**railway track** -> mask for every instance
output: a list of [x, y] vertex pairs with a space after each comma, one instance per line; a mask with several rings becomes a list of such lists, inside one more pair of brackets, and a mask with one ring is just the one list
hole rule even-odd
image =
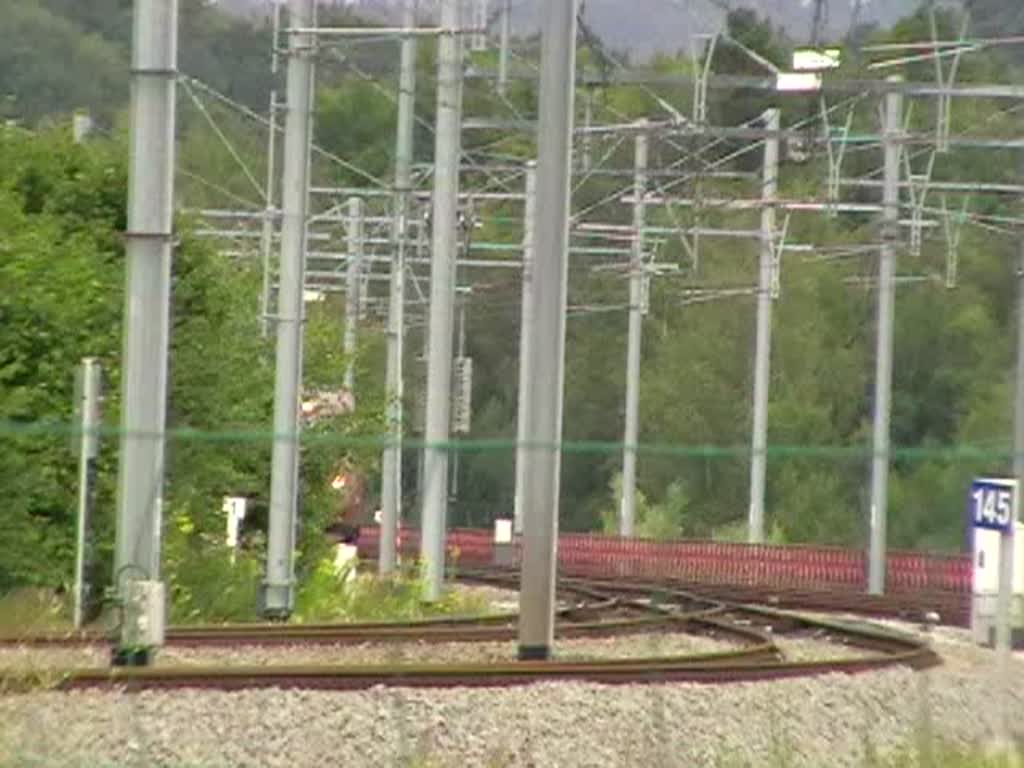
[[[902, 665], [920, 669], [940, 663], [934, 651], [913, 637], [872, 626], [817, 619], [771, 607], [726, 601], [661, 584], [647, 585], [565, 578], [558, 587], [562, 602], [556, 621], [556, 637], [563, 639], [663, 633], [705, 634], [730, 643], [731, 649], [709, 653], [602, 660], [444, 664], [406, 663], [363, 665], [275, 665], [271, 666], [209, 665], [59, 669], [47, 670], [46, 685], [59, 690], [112, 687], [131, 691], [181, 687], [232, 690], [261, 687], [352, 690], [383, 686], [424, 687], [466, 687], [522, 685], [543, 681], [583, 681], [610, 684], [753, 681], [834, 673], [855, 673]], [[199, 647], [315, 644], [440, 643], [502, 642], [515, 640], [517, 615], [509, 613], [474, 617], [451, 617], [404, 623], [288, 625], [266, 624], [171, 628], [166, 644]], [[857, 652], [815, 662], [788, 659], [776, 640], [786, 637], [810, 636]], [[107, 642], [103, 633], [0, 637], [0, 645], [38, 646], [95, 644]], [[515, 586], [515, 578], [507, 572], [479, 571], [463, 573], [466, 580], [508, 587]], [[41, 677], [37, 669], [23, 674], [14, 671], [4, 674], [6, 689], [39, 688]]]

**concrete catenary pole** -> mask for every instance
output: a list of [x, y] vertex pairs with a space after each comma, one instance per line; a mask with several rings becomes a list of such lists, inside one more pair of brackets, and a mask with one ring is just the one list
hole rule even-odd
[[[748, 537], [749, 543], [763, 543], [765, 539], [765, 524], [764, 519], [766, 484], [768, 407], [770, 383], [770, 363], [772, 324], [772, 287], [775, 256], [774, 235], [776, 216], [774, 204], [778, 188], [779, 140], [776, 136], [765, 139], [763, 165], [761, 231], [754, 377], [752, 443]], [[770, 109], [765, 114], [765, 130], [777, 132], [780, 127], [780, 113], [778, 109]]]
[[276, 1], [273, 5], [271, 70], [272, 82], [276, 85], [270, 90], [268, 117], [267, 163], [264, 198], [264, 212], [261, 237], [262, 282], [261, 305], [261, 327], [264, 338], [269, 335], [271, 324], [272, 257], [277, 212], [275, 205], [278, 94], [276, 84], [279, 67], [278, 41], [280, 32], [281, 4]]
[[[173, 242], [173, 199], [178, 0], [136, 0], [133, 33], [130, 167], [126, 245], [127, 276], [123, 357], [121, 435], [118, 482], [114, 585], [120, 598], [129, 599], [132, 583], [142, 580], [159, 581], [164, 473], [164, 443], [171, 299], [170, 295]], [[121, 639], [124, 648], [132, 644], [132, 630], [125, 622]], [[148, 607], [137, 606], [144, 614]]]
[[428, 362], [427, 383], [421, 553], [425, 570], [425, 599], [434, 602], [440, 597], [444, 571], [446, 517], [448, 498], [448, 458], [446, 444], [449, 438], [451, 395], [454, 277], [457, 241], [456, 225], [459, 181], [459, 160], [461, 141], [461, 67], [460, 0], [444, 0], [441, 12], [442, 35], [439, 46], [435, 158], [433, 200]]
[[[885, 592], [887, 500], [890, 448], [890, 427], [895, 298], [896, 243], [898, 239], [900, 160], [900, 135], [904, 100], [901, 93], [893, 91], [885, 96], [883, 143], [885, 157], [883, 199], [883, 242], [880, 253], [878, 289], [878, 315], [871, 485], [869, 566], [868, 585], [870, 594], [879, 595]], [[889, 83], [901, 82], [901, 77], [889, 77]]]
[[643, 131], [645, 122], [641, 121], [641, 131], [635, 138], [634, 174], [633, 233], [631, 246], [626, 381], [625, 423], [623, 456], [622, 493], [620, 508], [619, 533], [625, 537], [632, 537], [635, 531], [637, 446], [639, 435], [639, 411], [643, 310], [643, 286], [645, 278], [643, 258], [645, 213], [645, 199], [647, 180], [648, 150], [648, 136]]
[[[396, 564], [396, 540], [401, 511], [403, 412], [404, 379], [403, 374], [405, 275], [405, 253], [411, 194], [411, 172], [413, 156], [417, 45], [415, 35], [408, 35], [402, 39], [401, 49], [397, 131], [396, 144], [394, 212], [395, 216], [394, 248], [391, 266], [388, 320], [386, 387], [388, 399], [388, 423], [391, 440], [382, 455], [382, 506], [380, 547], [378, 565], [380, 574], [392, 573]], [[416, 25], [417, 0], [404, 0], [402, 26], [409, 29]]]
[[524, 512], [523, 507], [525, 488], [525, 466], [528, 459], [528, 450], [525, 445], [527, 434], [526, 415], [529, 409], [528, 400], [530, 389], [531, 372], [529, 366], [534, 330], [531, 308], [533, 284], [534, 254], [534, 222], [536, 214], [536, 162], [529, 161], [525, 173], [525, 199], [524, 210], [521, 326], [519, 360], [516, 466], [513, 531], [520, 535], [523, 531]]
[[[264, 614], [272, 618], [286, 618], [292, 611], [294, 599], [294, 555], [298, 484], [299, 446], [299, 401], [301, 392], [305, 253], [308, 198], [310, 135], [312, 120], [315, 39], [313, 34], [290, 32], [287, 74], [287, 111], [285, 125], [279, 294], [277, 322], [273, 444], [266, 576], [264, 586]], [[315, 0], [289, 0], [291, 28], [312, 28], [315, 24]]]
[[343, 340], [343, 350], [346, 362], [344, 377], [344, 387], [347, 392], [354, 393], [355, 373], [355, 366], [357, 354], [358, 324], [361, 312], [361, 299], [364, 237], [363, 232], [364, 204], [362, 198], [352, 197], [347, 200], [347, 283], [345, 325]]
[[507, 95], [508, 77], [508, 72], [510, 53], [511, 23], [511, 0], [502, 0], [502, 5], [500, 25], [500, 43], [498, 65], [498, 77], [497, 86], [499, 95], [503, 97]]
[[568, 232], [576, 47], [576, 0], [554, 0], [544, 4], [539, 105], [537, 187], [533, 287], [530, 311], [537, 332], [530, 350], [530, 371], [526, 438], [541, 448], [532, 448], [525, 463], [524, 524], [522, 547], [520, 612], [517, 653], [521, 659], [547, 659], [553, 642], [563, 400], [568, 258]]
[[[1003, 750], [1013, 750], [1013, 720], [1015, 684], [1011, 668], [1012, 642], [1012, 624], [1008, 617], [1015, 615], [1011, 603], [1018, 599], [1013, 593], [1014, 572], [1019, 565], [1014, 560], [1017, 534], [1015, 526], [1012, 535], [1001, 535], [999, 587], [997, 611], [998, 616], [996, 641], [998, 678], [1002, 683], [1000, 692], [998, 733], [999, 745]], [[1018, 289], [1016, 366], [1014, 404], [1014, 442], [1013, 475], [1018, 481], [1018, 495], [1024, 487], [1024, 240], [1019, 245], [1019, 260], [1017, 270]]]

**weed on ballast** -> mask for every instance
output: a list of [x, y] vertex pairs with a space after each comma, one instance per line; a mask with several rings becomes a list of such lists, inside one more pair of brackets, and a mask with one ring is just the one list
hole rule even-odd
[[295, 620], [301, 622], [333, 621], [350, 622], [394, 621], [411, 621], [438, 616], [475, 616], [489, 613], [492, 607], [485, 598], [463, 592], [457, 588], [445, 589], [438, 600], [428, 601], [426, 582], [416, 566], [405, 566], [397, 573], [388, 577], [358, 573], [358, 564], [351, 563], [340, 569], [331, 561], [324, 560], [299, 588], [296, 600]]
[[72, 629], [70, 604], [68, 599], [49, 589], [22, 588], [13, 590], [0, 598], [0, 634], [11, 635], [27, 635], [44, 631], [60, 631]]

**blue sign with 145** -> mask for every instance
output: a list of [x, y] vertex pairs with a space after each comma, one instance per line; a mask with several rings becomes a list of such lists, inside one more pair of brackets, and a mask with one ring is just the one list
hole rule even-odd
[[1017, 517], [1018, 501], [1018, 489], [1016, 480], [979, 478], [972, 483], [969, 501], [969, 511], [974, 527], [999, 531], [1006, 533], [1012, 532], [1013, 525]]

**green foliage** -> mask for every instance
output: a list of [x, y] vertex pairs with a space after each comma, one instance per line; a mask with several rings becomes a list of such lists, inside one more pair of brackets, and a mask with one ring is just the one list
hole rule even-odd
[[[74, 370], [83, 356], [99, 357], [105, 372], [104, 428], [115, 431], [119, 423], [121, 320], [123, 308], [124, 260], [120, 234], [125, 228], [126, 173], [124, 144], [99, 140], [76, 146], [60, 130], [34, 135], [0, 129], [0, 217], [4, 232], [0, 268], [0, 421], [67, 425], [71, 419]], [[182, 219], [172, 267], [172, 325], [168, 425], [171, 429], [243, 434], [264, 429], [272, 422], [273, 363], [270, 342], [260, 336], [258, 317], [261, 276], [254, 262], [232, 262], [190, 234], [190, 222]], [[168, 511], [166, 572], [174, 595], [175, 618], [233, 619], [253, 611], [260, 553], [241, 558], [227, 575], [217, 557], [206, 563], [207, 548], [223, 533], [222, 497], [236, 494], [259, 500], [269, 488], [270, 441], [179, 439], [168, 443], [165, 507]], [[18, 584], [60, 585], [67, 582], [71, 568], [77, 477], [66, 432], [55, 426], [51, 434], [0, 436], [0, 485], [9, 495], [0, 511], [0, 590]], [[324, 548], [322, 528], [338, 510], [326, 486], [334, 464], [343, 456], [368, 473], [378, 459], [376, 448], [352, 450], [306, 448], [301, 476], [308, 489], [303, 500], [300, 546], [304, 565], [315, 562]], [[338, 389], [342, 376], [340, 312], [333, 306], [310, 311], [306, 352], [307, 387]], [[368, 370], [382, 364], [379, 336], [370, 325], [361, 337], [359, 413], [316, 428], [353, 435], [380, 433], [384, 408], [382, 386], [370, 383]], [[92, 581], [99, 586], [109, 580], [116, 471], [116, 438], [103, 441], [98, 470]], [[221, 577], [235, 587], [220, 590]]]
[[[473, 616], [490, 612], [486, 600], [461, 593], [455, 589], [446, 590], [437, 602], [425, 603], [426, 583], [415, 567], [406, 569], [390, 579], [379, 578], [373, 574], [360, 574], [353, 577], [347, 568], [339, 571], [329, 558], [320, 562], [299, 590], [296, 599], [295, 620], [299, 622], [340, 621], [357, 622], [380, 621], [411, 621], [441, 615]], [[349, 569], [359, 567], [354, 562]]]
[[[128, 101], [132, 0], [0, 0], [0, 11], [5, 21], [0, 33], [0, 118], [13, 118], [35, 126], [41, 119], [67, 114], [80, 107], [90, 110], [103, 124], [112, 125]], [[179, 60], [185, 73], [197, 78], [252, 108], [265, 109], [270, 55], [270, 29], [266, 18], [255, 22], [226, 14], [214, 5], [201, 0], [181, 0], [179, 11]]]
[[[670, 540], [682, 537], [685, 528], [686, 515], [689, 504], [689, 498], [682, 483], [677, 481], [669, 485], [662, 501], [656, 504], [651, 504], [641, 490], [636, 491], [636, 507], [635, 532], [638, 537], [655, 540]], [[623, 485], [621, 473], [616, 473], [609, 487], [612, 506], [601, 513], [603, 531], [608, 534], [616, 534], [619, 524], [619, 508], [623, 494]]]
[[[80, 359], [88, 355], [110, 360], [120, 348], [121, 248], [116, 231], [123, 227], [123, 167], [116, 155], [103, 146], [90, 149], [73, 146], [68, 138], [56, 132], [36, 140], [11, 129], [0, 131], [0, 217], [4, 232], [0, 264], [0, 388], [0, 419], [29, 422], [44, 419], [67, 423], [71, 415], [74, 370]], [[6, 436], [0, 440], [0, 483], [7, 495], [0, 521], [0, 589], [16, 583], [59, 584], [64, 577], [70, 553], [76, 474], [66, 436], [56, 433], [51, 436]], [[109, 499], [110, 486], [105, 475], [111, 464], [101, 461], [100, 499]], [[116, 387], [116, 374], [107, 381]], [[110, 410], [116, 416], [116, 399]]]
[[262, 561], [252, 553], [243, 551], [230, 558], [229, 551], [215, 536], [197, 533], [188, 514], [176, 514], [170, 523], [165, 539], [163, 557], [170, 600], [170, 621], [176, 624], [241, 622], [255, 620], [259, 590], [263, 569]]
[[[649, 517], [650, 534], [744, 540], [748, 504], [750, 420], [755, 317], [753, 301], [729, 300], [682, 304], [679, 283], [744, 288], [757, 273], [757, 243], [702, 237], [698, 262], [673, 234], [657, 245], [657, 261], [679, 265], [681, 277], [653, 280], [644, 326], [640, 416], [642, 445], [736, 446], [736, 458], [639, 452], [638, 520]], [[804, 446], [803, 453], [771, 453], [768, 464], [767, 526], [774, 541], [862, 546], [867, 533], [869, 460], [814, 455], [815, 446], [866, 447], [870, 444], [875, 353], [876, 295], [870, 281], [877, 269], [874, 256], [838, 260], [818, 248], [807, 255], [787, 252], [783, 259], [780, 301], [775, 302], [768, 443], [777, 447]], [[897, 296], [892, 431], [894, 445], [921, 448], [966, 444], [1004, 451], [1009, 444], [1016, 282], [1011, 278], [1016, 257], [1013, 240], [969, 224], [963, 231], [957, 288], [943, 288], [947, 252], [940, 228], [926, 234], [919, 258], [900, 251], [899, 273], [937, 279], [900, 285]], [[567, 323], [564, 440], [609, 443], [621, 442], [625, 392], [626, 312], [573, 313]], [[1005, 463], [902, 460], [893, 463], [890, 493], [890, 543], [895, 548], [962, 549], [962, 511], [964, 482], [975, 472], [1005, 473]], [[471, 307], [468, 341], [476, 372], [473, 437], [511, 439], [516, 429], [519, 282], [497, 277], [488, 283], [487, 305]], [[617, 529], [619, 451], [569, 452], [561, 457], [562, 530]], [[510, 451], [470, 453], [460, 458], [460, 497], [451, 522], [456, 525], [508, 513], [513, 503], [514, 454]], [[700, 168], [739, 149], [738, 141], [689, 142], [679, 138], [651, 141], [652, 168], [673, 164], [698, 176], [669, 182], [680, 196], [756, 197], [752, 181], [700, 177]], [[574, 209], [608, 223], [629, 224], [629, 209], [615, 199], [633, 166], [631, 143], [594, 140], [593, 154], [626, 178], [593, 177], [574, 191]], [[786, 241], [821, 246], [861, 246], [878, 241], [873, 217], [792, 215]], [[935, 160], [935, 179], [1011, 181], [1016, 178], [1017, 160], [999, 151], [957, 148]], [[569, 304], [605, 308], [625, 305], [629, 293], [622, 279], [591, 271], [582, 256], [570, 268]], [[593, 90], [595, 120], [621, 122], [662, 112], [648, 88], [606, 84]], [[991, 100], [954, 103], [953, 132], [1002, 136], [1020, 135], [1021, 119]], [[729, 35], [779, 66], [788, 62], [790, 44], [781, 30], [747, 10], [729, 16]], [[687, 208], [650, 207], [647, 219], [652, 226], [757, 229], [760, 220], [752, 213], [705, 209], [699, 220]], [[780, 197], [797, 200], [822, 198], [827, 167], [823, 151], [800, 164], [783, 152]], [[755, 117], [778, 98], [715, 87], [708, 96], [714, 124], [735, 124]], [[965, 56], [959, 75], [965, 82], [1012, 81], [1017, 75], [998, 54]], [[764, 77], [767, 70], [735, 46], [720, 40], [714, 72]], [[878, 178], [879, 152], [860, 146], [848, 148], [844, 175]], [[929, 39], [927, 14], [915, 14], [870, 42]], [[1020, 215], [1011, 201], [975, 195], [970, 211], [1005, 216]], [[817, 103], [788, 96], [782, 105], [784, 126], [817, 113]], [[858, 135], [878, 133], [874, 99], [858, 104], [852, 131]], [[873, 79], [861, 57], [850, 54], [832, 78]], [[920, 101], [913, 112], [911, 131], [934, 131], [934, 108]], [[655, 71], [687, 75], [693, 66], [683, 57], [660, 56], [653, 64]], [[659, 87], [653, 91], [684, 113], [690, 109], [686, 89]], [[685, 512], [660, 513], [674, 483], [686, 490]], [[938, 35], [955, 38], [961, 21], [957, 13], [938, 11]], [[761, 155], [756, 149], [722, 167], [761, 173]], [[908, 66], [907, 79], [932, 81], [933, 61]], [[516, 241], [485, 216], [488, 240]], [[876, 202], [877, 190], [851, 190], [849, 199]], [[579, 64], [594, 75], [600, 67], [583, 51]], [[928, 153], [913, 153], [912, 168], [923, 171]], [[702, 162], [685, 157], [702, 146]], [[948, 204], [954, 210], [961, 198], [950, 194]]]
[[18, 119], [30, 124], [56, 112], [67, 112], [80, 107], [88, 107], [101, 116], [110, 116], [126, 96], [127, 76], [120, 51], [108, 41], [96, 35], [86, 34], [72, 22], [55, 14], [37, 2], [18, 0], [0, 0], [0, 13], [5, 21], [0, 27], [0, 118]]
[[[386, 177], [393, 166], [395, 138], [396, 107], [393, 102], [383, 97], [373, 84], [361, 79], [349, 78], [335, 86], [319, 89], [316, 117], [316, 136], [319, 143], [332, 152], [379, 178]], [[337, 181], [342, 184], [366, 185], [366, 178], [341, 169]]]

